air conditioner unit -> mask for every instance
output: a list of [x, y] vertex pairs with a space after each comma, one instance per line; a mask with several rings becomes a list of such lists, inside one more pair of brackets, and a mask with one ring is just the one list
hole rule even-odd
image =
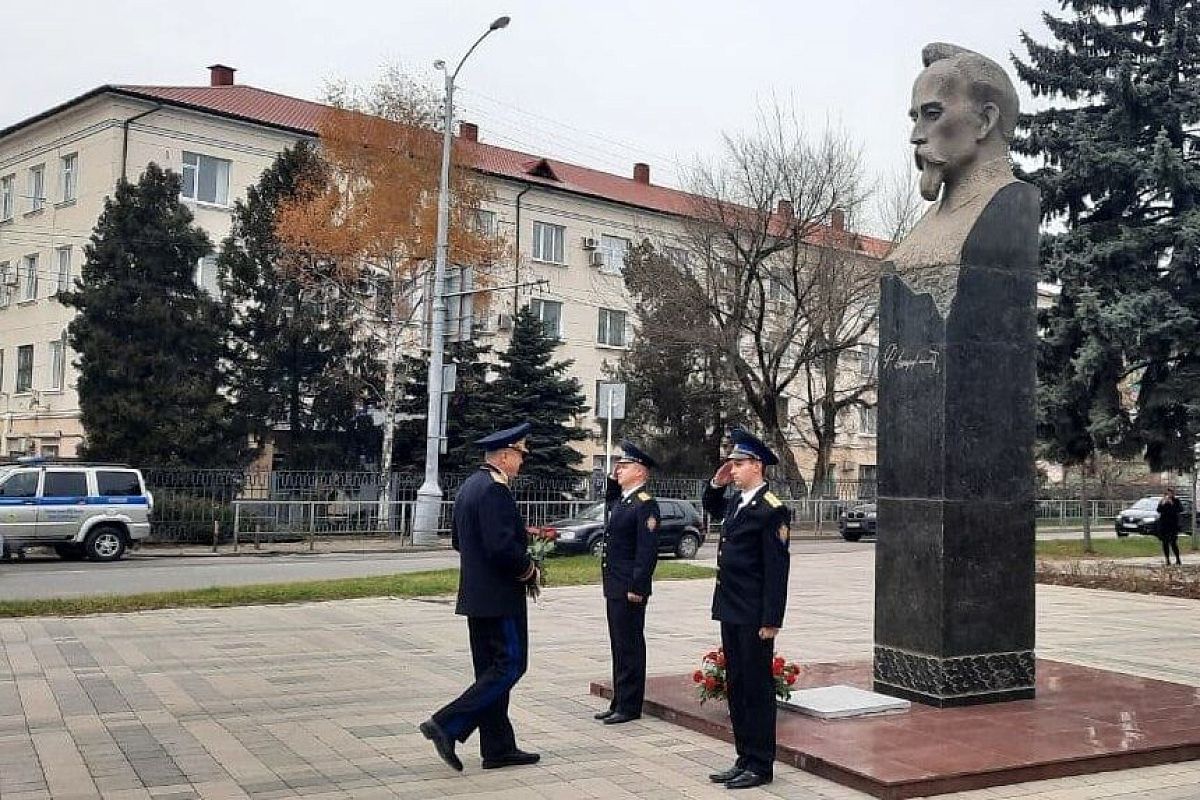
[[513, 326], [512, 314], [502, 313], [497, 315], [497, 329], [503, 331], [511, 330]]
[[604, 253], [597, 251], [590, 253], [589, 264], [593, 267], [599, 268], [605, 266], [605, 260]]
[[598, 246], [598, 242], [596, 238], [587, 236], [583, 236], [582, 239], [582, 245], [583, 249], [591, 251], [592, 250], [596, 250]]

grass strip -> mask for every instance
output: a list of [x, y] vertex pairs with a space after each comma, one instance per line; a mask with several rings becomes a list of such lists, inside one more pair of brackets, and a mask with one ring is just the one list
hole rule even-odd
[[[102, 595], [66, 598], [0, 601], [0, 618], [40, 616], [78, 616], [106, 613], [122, 613], [172, 608], [238, 606], [326, 601], [385, 596], [408, 598], [448, 595], [457, 592], [458, 569], [444, 569], [428, 571], [330, 580], [247, 585], [125, 595]], [[595, 584], [600, 582], [599, 559], [589, 555], [553, 558], [548, 563], [548, 583], [550, 587]], [[666, 561], [659, 563], [655, 573], [656, 580], [679, 580], [709, 578], [715, 573], [712, 568], [684, 562]]]
[[[1121, 558], [1161, 556], [1161, 543], [1156, 537], [1139, 535], [1125, 538], [1107, 539], [1094, 538], [1092, 542], [1093, 553], [1085, 553], [1083, 538], [1073, 539], [1039, 540], [1036, 544], [1036, 555], [1048, 559], [1108, 558]], [[1179, 543], [1181, 551], [1191, 550], [1191, 537], [1180, 537]]]

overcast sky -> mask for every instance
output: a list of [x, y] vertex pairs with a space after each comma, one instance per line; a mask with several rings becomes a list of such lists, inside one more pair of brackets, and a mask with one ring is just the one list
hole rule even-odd
[[841, 0], [726, 0], [337, 0], [260, 0], [183, 4], [149, 0], [57, 0], [51, 15], [44, 4], [5, 1], [1, 128], [104, 83], [176, 85], [208, 83], [207, 65], [218, 62], [238, 68], [237, 82], [315, 100], [330, 77], [366, 84], [393, 62], [417, 78], [441, 87], [431, 62], [440, 57], [453, 64], [497, 15], [512, 15], [511, 26], [490, 36], [459, 74], [458, 118], [479, 123], [483, 141], [628, 175], [635, 160], [651, 163], [653, 181], [676, 185], [675, 166], [719, 151], [721, 133], [752, 128], [756, 109], [776, 96], [793, 102], [812, 129], [838, 123], [862, 146], [865, 162], [872, 174], [895, 169], [908, 161], [908, 99], [923, 43], [941, 40], [973, 48], [1008, 65], [1008, 54], [1026, 55], [1018, 39], [1021, 29], [1046, 42], [1041, 11], [1061, 12], [1055, 0]]

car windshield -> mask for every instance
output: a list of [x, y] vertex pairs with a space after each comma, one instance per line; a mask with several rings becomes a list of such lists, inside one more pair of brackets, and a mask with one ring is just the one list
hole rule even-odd
[[1140, 510], [1156, 510], [1162, 497], [1154, 496], [1152, 497], [1145, 497], [1138, 500], [1132, 507], [1132, 508]]
[[596, 503], [584, 509], [575, 519], [590, 521], [603, 521], [604, 503]]

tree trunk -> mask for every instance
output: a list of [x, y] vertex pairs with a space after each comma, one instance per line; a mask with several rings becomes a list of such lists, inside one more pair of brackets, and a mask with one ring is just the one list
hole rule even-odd
[[397, 405], [398, 384], [396, 373], [399, 333], [394, 324], [389, 326], [388, 341], [384, 349], [385, 356], [384, 361], [385, 370], [383, 400], [383, 424], [380, 466], [381, 473], [380, 492], [377, 509], [378, 528], [382, 531], [395, 532], [391, 511], [393, 443]]
[[1080, 464], [1081, 481], [1080, 492], [1081, 509], [1083, 529], [1084, 552], [1090, 554], [1095, 552], [1091, 536], [1091, 521], [1088, 485], [1088, 476], [1094, 463], [1094, 455], [1088, 457], [1087, 461]]

